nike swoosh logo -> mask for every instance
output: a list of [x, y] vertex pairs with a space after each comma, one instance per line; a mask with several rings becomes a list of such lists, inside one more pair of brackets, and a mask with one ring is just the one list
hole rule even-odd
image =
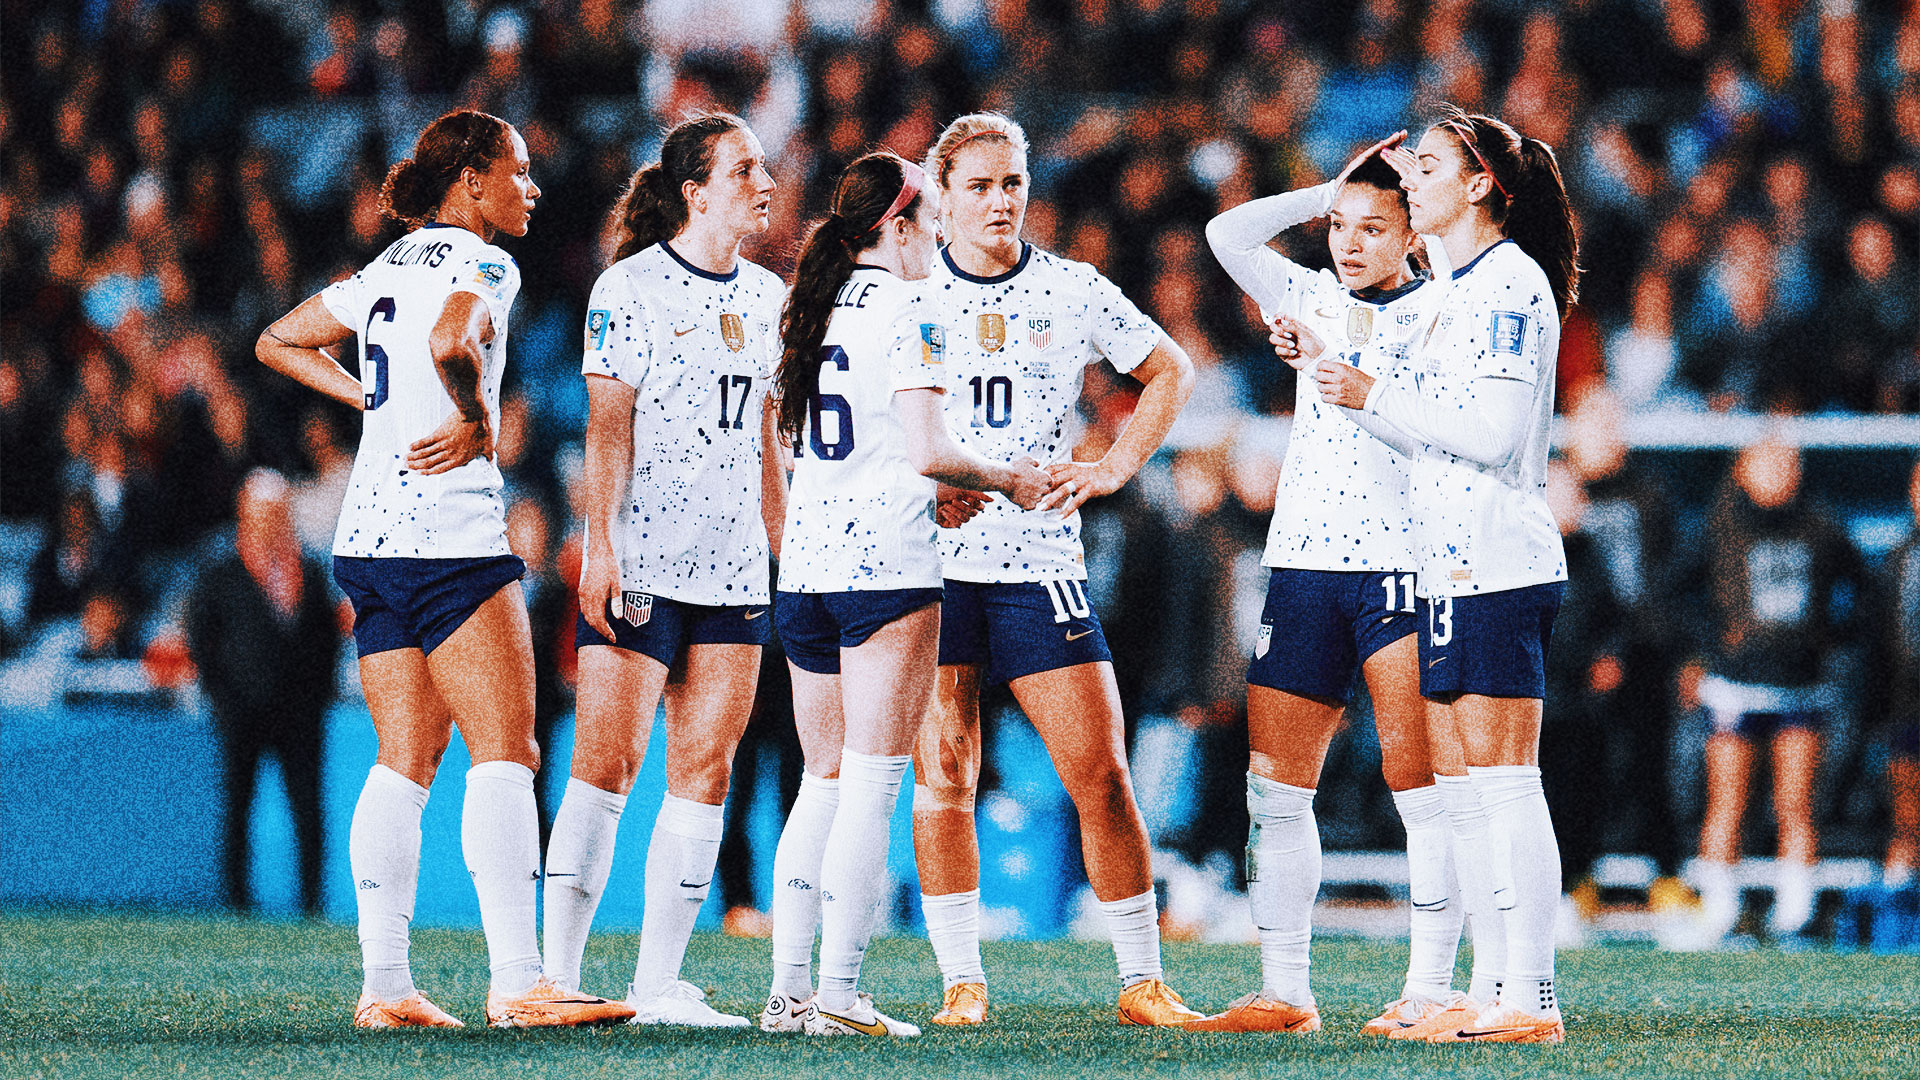
[[818, 1010], [819, 1015], [870, 1036], [886, 1036], [888, 1033], [884, 1025], [877, 1021], [870, 1023], [863, 1023], [847, 1017], [831, 1013], [824, 1010]]
[[750, 610], [745, 613], [745, 619], [750, 620], [760, 617], [766, 613], [766, 608], [755, 610]]
[[1517, 1027], [1504, 1028], [1473, 1031], [1463, 1030], [1457, 1032], [1457, 1038], [1464, 1039], [1480, 1038], [1524, 1032], [1529, 1029]]
[[705, 888], [711, 883], [711, 876], [708, 880], [698, 883], [693, 883], [682, 880], [679, 883], [682, 888], [692, 889]]
[[580, 876], [576, 873], [547, 872], [545, 876], [549, 878], [558, 877], [569, 877]]
[[1065, 639], [1069, 642], [1076, 641], [1093, 633], [1093, 630], [1089, 629], [1076, 634], [1070, 630], [1066, 632]]
[[1441, 656], [1443, 657], [1437, 657], [1430, 661], [1427, 666], [1430, 668], [1443, 661], [1447, 657]]
[[673, 330], [674, 336], [679, 337], [692, 332], [698, 328], [698, 323], [683, 330], [677, 328]]

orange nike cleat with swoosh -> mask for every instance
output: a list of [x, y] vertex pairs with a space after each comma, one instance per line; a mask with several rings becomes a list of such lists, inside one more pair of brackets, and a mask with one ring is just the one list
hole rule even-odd
[[1429, 999], [1403, 997], [1385, 1006], [1381, 1014], [1365, 1024], [1359, 1033], [1364, 1036], [1382, 1037], [1390, 1036], [1395, 1032], [1410, 1028], [1436, 1015], [1448, 1007], [1445, 1003]]
[[1455, 1030], [1436, 1033], [1426, 1040], [1435, 1043], [1456, 1043], [1477, 1042], [1500, 1043], [1562, 1043], [1565, 1038], [1564, 1023], [1559, 1015], [1540, 1016], [1515, 1007], [1497, 1002], [1479, 1012], [1471, 1024]]
[[1251, 992], [1236, 1000], [1223, 1012], [1184, 1024], [1182, 1029], [1194, 1031], [1245, 1032], [1282, 1032], [1305, 1034], [1320, 1031], [1321, 1019], [1314, 1005], [1299, 1006]]
[[1150, 1026], [1178, 1026], [1204, 1019], [1205, 1015], [1185, 1006], [1181, 997], [1162, 980], [1155, 978], [1137, 982], [1123, 989], [1118, 999], [1118, 1017], [1123, 1024]]
[[929, 1019], [931, 1023], [947, 1026], [962, 1026], [982, 1024], [987, 1019], [988, 1005], [987, 989], [984, 983], [962, 982], [946, 988], [944, 992], [942, 1008]]
[[543, 976], [524, 994], [514, 996], [498, 995], [489, 991], [486, 1011], [489, 1026], [497, 1028], [585, 1026], [627, 1022], [635, 1016], [635, 1008], [630, 1004], [566, 990]]
[[465, 1023], [441, 1009], [417, 990], [398, 1001], [382, 1002], [363, 992], [358, 1001], [352, 1023], [355, 1028], [382, 1029], [409, 1027], [463, 1028]]
[[1463, 993], [1454, 991], [1441, 1003], [1442, 1007], [1424, 1019], [1410, 1026], [1387, 1032], [1386, 1037], [1393, 1040], [1429, 1041], [1433, 1036], [1443, 1033], [1450, 1033], [1473, 1023], [1477, 1014], [1482, 1008], [1481, 1004]]

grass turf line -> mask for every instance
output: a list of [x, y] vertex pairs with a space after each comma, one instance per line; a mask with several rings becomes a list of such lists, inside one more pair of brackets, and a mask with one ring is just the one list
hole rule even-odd
[[[933, 1029], [917, 1040], [828, 1039], [655, 1028], [498, 1032], [482, 1027], [487, 961], [477, 931], [417, 930], [412, 949], [417, 983], [436, 1001], [474, 1026], [458, 1032], [357, 1032], [347, 1026], [359, 983], [355, 936], [350, 926], [136, 915], [12, 914], [0, 916], [0, 1077], [477, 1077], [515, 1075], [598, 1077], [904, 1077], [1361, 1076], [1387, 1078], [1476, 1077], [1920, 1077], [1920, 959], [1773, 953], [1677, 955], [1614, 947], [1561, 954], [1570, 1041], [1562, 1047], [1424, 1046], [1361, 1039], [1357, 1027], [1398, 990], [1406, 948], [1336, 938], [1314, 944], [1314, 978], [1327, 1029], [1316, 1036], [1210, 1034], [1122, 1027], [1114, 1021], [1115, 980], [1110, 950], [1090, 943], [990, 943], [983, 949], [993, 991], [993, 1017], [985, 1029]], [[688, 952], [686, 977], [712, 989], [717, 1008], [756, 1015], [769, 974], [766, 942], [699, 935]], [[938, 975], [923, 939], [882, 939], [870, 953], [863, 982], [887, 1012], [921, 1024], [938, 1004]], [[1216, 1009], [1259, 982], [1253, 947], [1169, 945], [1165, 952], [1170, 981], [1195, 1007]], [[605, 934], [589, 941], [585, 989], [610, 995], [623, 993], [636, 943], [634, 935]]]

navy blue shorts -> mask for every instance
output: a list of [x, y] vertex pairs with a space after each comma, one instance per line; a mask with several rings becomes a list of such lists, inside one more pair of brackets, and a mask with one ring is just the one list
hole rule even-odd
[[1414, 632], [1418, 627], [1413, 590], [1415, 575], [1409, 572], [1333, 571], [1276, 568], [1272, 571], [1258, 638], [1247, 676], [1248, 683], [1298, 695], [1348, 700], [1360, 666], [1378, 650]]
[[355, 609], [354, 634], [360, 656], [397, 649], [417, 648], [428, 655], [451, 635], [484, 603], [507, 584], [522, 578], [527, 570], [523, 561], [515, 555], [472, 558], [402, 558], [334, 557], [334, 578]]
[[1113, 659], [1098, 620], [1089, 604], [1084, 581], [1061, 579], [1030, 583], [984, 583], [947, 579], [944, 598], [938, 663], [978, 665], [988, 685], [1009, 682], [1031, 674]]
[[1529, 698], [1545, 698], [1545, 663], [1553, 625], [1564, 591], [1564, 582], [1552, 582], [1503, 591], [1419, 600], [1419, 617], [1424, 627], [1419, 639], [1420, 689], [1423, 696], [1444, 700], [1460, 694]]
[[1920, 758], [1920, 722], [1908, 722], [1895, 729], [1891, 743], [1891, 751], [1895, 756], [1909, 758]]
[[840, 649], [858, 647], [883, 627], [901, 617], [942, 600], [941, 588], [903, 589], [814, 593], [778, 592], [774, 608], [774, 624], [788, 659], [802, 670], [817, 674], [840, 674]]
[[671, 668], [690, 644], [743, 644], [765, 646], [771, 639], [771, 619], [767, 617], [769, 605], [714, 606], [698, 605], [628, 590], [622, 594], [623, 617], [608, 616], [616, 637], [610, 641], [589, 624], [583, 614], [576, 617], [575, 647], [609, 646], [646, 655]]

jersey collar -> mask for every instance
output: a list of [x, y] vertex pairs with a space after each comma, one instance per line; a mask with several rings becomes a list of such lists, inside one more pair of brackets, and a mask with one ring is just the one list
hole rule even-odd
[[1408, 282], [1394, 289], [1382, 291], [1376, 290], [1363, 291], [1349, 290], [1351, 296], [1358, 300], [1383, 307], [1419, 288], [1431, 278], [1418, 274]]
[[977, 276], [966, 272], [957, 265], [950, 254], [949, 247], [941, 247], [941, 255], [946, 264], [955, 275], [963, 280], [978, 284], [996, 284], [1005, 282], [1021, 273], [1029, 262], [1033, 249], [1030, 243], [1022, 241], [1021, 257], [1013, 268], [1001, 274], [988, 277]]
[[1462, 267], [1452, 272], [1451, 278], [1456, 281], [1468, 273], [1483, 259], [1490, 253], [1505, 244], [1515, 242], [1510, 238], [1503, 238], [1484, 250]]
[[738, 276], [740, 271], [739, 262], [737, 258], [733, 270], [725, 274], [717, 274], [695, 266], [687, 261], [676, 252], [667, 241], [662, 240], [658, 246], [683, 268], [690, 273], [702, 278], [718, 282], [730, 282]]

